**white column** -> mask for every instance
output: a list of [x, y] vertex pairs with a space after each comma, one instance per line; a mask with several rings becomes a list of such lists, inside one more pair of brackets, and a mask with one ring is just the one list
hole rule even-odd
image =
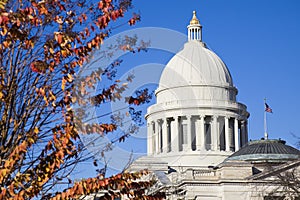
[[178, 126], [178, 117], [176, 117], [178, 116], [174, 117], [174, 121], [171, 122], [171, 151], [174, 152], [178, 152], [179, 150], [179, 141]]
[[240, 146], [242, 147], [243, 146], [245, 142], [244, 131], [244, 125], [243, 121], [240, 121]]
[[205, 120], [205, 114], [204, 116], [200, 116], [200, 131], [201, 129], [200, 134], [200, 141], [201, 139], [200, 143], [200, 147], [203, 151], [206, 147], [206, 143], [205, 134], [204, 124], [205, 124], [204, 118]]
[[147, 155], [151, 155], [152, 153], [152, 138], [153, 132], [152, 132], [150, 123], [147, 123]]
[[245, 120], [245, 142], [248, 143], [248, 122], [249, 121]]
[[154, 122], [151, 123], [152, 126], [152, 123], [155, 123], [155, 132], [152, 136], [153, 140], [152, 147], [153, 145], [152, 149], [153, 147], [152, 151], [153, 153], [151, 154], [157, 154], [158, 152], [158, 141], [159, 137], [158, 139], [159, 131], [159, 126], [158, 119], [156, 123]]
[[218, 133], [217, 120], [217, 116], [213, 116], [212, 119], [213, 119], [212, 124], [211, 139], [211, 149], [213, 150], [217, 150], [218, 148], [218, 140], [219, 142]]
[[215, 145], [216, 136], [215, 131], [216, 130], [215, 125], [215, 116], [212, 116], [211, 121], [211, 150], [216, 150]]
[[150, 125], [151, 127], [152, 138], [153, 140], [152, 142], [153, 154], [157, 153], [157, 144], [158, 146], [157, 137], [157, 131], [155, 130], [156, 126], [155, 122], [153, 120]]
[[183, 148], [183, 142], [182, 131], [181, 133], [182, 129], [181, 131], [182, 122], [181, 117], [178, 117], [178, 136], [179, 150], [182, 151], [183, 150], [182, 146]]
[[187, 151], [191, 151], [191, 142], [192, 144], [191, 137], [191, 116], [190, 115], [186, 116], [187, 118], [187, 136], [186, 149]]
[[235, 118], [234, 123], [234, 132], [235, 146], [235, 151], [238, 151], [240, 147], [239, 140], [239, 136], [238, 123], [238, 119]]
[[160, 144], [161, 140], [160, 142], [161, 138], [160, 140], [161, 128], [161, 120], [157, 120], [156, 127], [156, 132], [155, 136], [156, 140], [155, 145], [155, 153], [157, 154], [161, 153], [161, 148]]
[[201, 150], [201, 135], [202, 131], [201, 124], [201, 116], [199, 116], [199, 120], [196, 120], [195, 122], [196, 132], [195, 137], [196, 135], [196, 150]]
[[200, 26], [199, 31], [199, 40], [202, 41], [202, 31]]
[[162, 130], [163, 128], [162, 132], [163, 136], [162, 134], [163, 141], [162, 142], [163, 146], [162, 148], [164, 153], [166, 153], [168, 149], [168, 130], [167, 132], [168, 128], [167, 119], [166, 117], [163, 121], [162, 128], [163, 126]]
[[247, 140], [247, 122], [243, 120], [242, 122], [241, 120], [241, 139], [242, 143], [241, 146], [244, 146], [247, 142], [248, 138]]
[[231, 144], [229, 133], [229, 117], [225, 116], [225, 151], [230, 151], [230, 142]]
[[220, 125], [218, 119], [219, 118], [217, 115], [215, 121], [216, 125], [215, 123], [216, 138], [216, 150], [220, 151], [220, 145], [221, 147], [220, 142], [220, 131], [221, 133], [220, 129]]

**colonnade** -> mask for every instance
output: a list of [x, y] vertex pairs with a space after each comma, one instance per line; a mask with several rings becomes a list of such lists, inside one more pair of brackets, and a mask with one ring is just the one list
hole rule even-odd
[[237, 151], [248, 142], [247, 124], [247, 120], [228, 116], [188, 115], [184, 116], [179, 116], [166, 118], [162, 118], [154, 120], [148, 120], [148, 139], [147, 143], [148, 147], [148, 154], [150, 155], [164, 153], [186, 151], [199, 151], [203, 150], [220, 151]]
[[200, 27], [190, 27], [188, 30], [188, 39], [191, 40], [196, 40], [201, 41], [202, 39], [202, 32]]

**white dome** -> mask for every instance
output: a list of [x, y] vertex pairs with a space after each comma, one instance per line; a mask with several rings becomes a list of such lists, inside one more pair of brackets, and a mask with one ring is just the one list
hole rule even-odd
[[205, 47], [204, 43], [200, 42], [196, 40], [191, 40], [184, 45], [184, 48], [171, 59], [162, 73], [159, 85], [157, 92], [166, 88], [170, 89], [175, 87], [190, 86], [194, 85], [195, 86], [206, 85], [215, 86], [219, 86], [232, 87], [233, 85], [231, 76], [229, 71], [223, 61], [213, 52]]
[[171, 59], [163, 71], [161, 76], [158, 89], [156, 91], [157, 103], [161, 103], [173, 101], [187, 101], [196, 100], [198, 103], [200, 99], [203, 104], [203, 100], [208, 101], [236, 102], [237, 89], [233, 86], [233, 82], [229, 70], [221, 59], [213, 52], [207, 48], [203, 42], [196, 40], [189, 40], [184, 46], [184, 48]]

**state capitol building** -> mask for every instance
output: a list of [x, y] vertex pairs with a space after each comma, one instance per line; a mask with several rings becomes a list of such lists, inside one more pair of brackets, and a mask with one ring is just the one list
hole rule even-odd
[[162, 72], [158, 88], [155, 93], [156, 97], [156, 103], [148, 108], [146, 116], [147, 124], [147, 155], [138, 159], [131, 165], [130, 170], [134, 171], [148, 168], [158, 180], [157, 184], [148, 193], [166, 192], [168, 199], [205, 200], [230, 200], [241, 199], [246, 200], [299, 199], [299, 193], [282, 186], [278, 180], [279, 175], [292, 171], [299, 176], [300, 151], [285, 144], [284, 140], [265, 139], [253, 141], [248, 141], [248, 130], [247, 125], [249, 114], [246, 105], [236, 101], [238, 91], [233, 82], [229, 69], [221, 59], [205, 45], [202, 39], [202, 27], [194, 10], [192, 18], [187, 28], [187, 34], [188, 40], [183, 47], [168, 63]]

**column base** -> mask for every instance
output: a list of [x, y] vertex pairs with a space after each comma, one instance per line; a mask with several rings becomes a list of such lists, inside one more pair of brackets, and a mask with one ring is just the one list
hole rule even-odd
[[192, 149], [190, 145], [184, 144], [181, 146], [183, 147], [183, 151], [192, 151]]
[[197, 145], [196, 147], [196, 151], [202, 151], [206, 150], [204, 146]]

